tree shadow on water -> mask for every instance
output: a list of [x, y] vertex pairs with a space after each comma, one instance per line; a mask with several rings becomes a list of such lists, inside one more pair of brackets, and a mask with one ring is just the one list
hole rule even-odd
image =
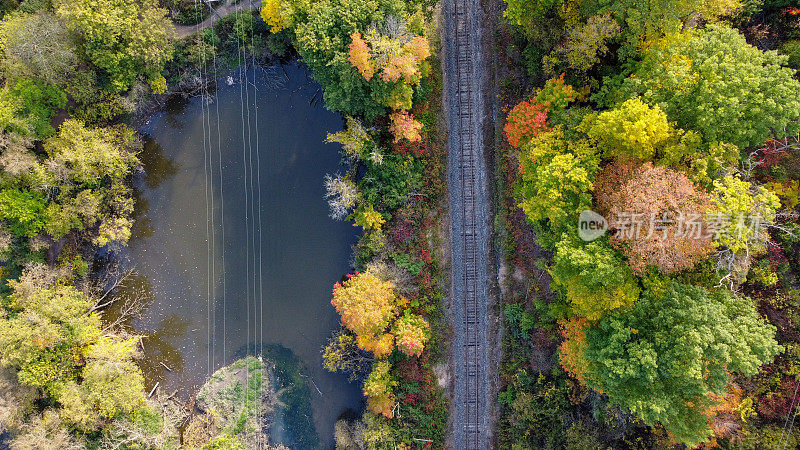
[[148, 189], [154, 189], [160, 186], [161, 183], [175, 175], [178, 171], [178, 167], [174, 160], [165, 156], [163, 148], [156, 140], [148, 136], [144, 136], [142, 152], [138, 155], [145, 171], [144, 181]]
[[130, 334], [143, 336], [140, 349], [143, 349], [143, 357], [137, 361], [147, 380], [153, 383], [166, 381], [168, 371], [179, 373], [183, 371], [185, 364], [185, 360], [177, 348], [170, 341], [186, 335], [189, 322], [174, 314], [164, 318], [153, 332], [141, 332], [136, 329], [135, 323], [152, 304], [155, 299], [152, 289], [152, 285], [147, 277], [132, 270], [113, 294], [116, 300], [105, 313], [106, 320], [114, 321], [122, 317], [120, 326]]

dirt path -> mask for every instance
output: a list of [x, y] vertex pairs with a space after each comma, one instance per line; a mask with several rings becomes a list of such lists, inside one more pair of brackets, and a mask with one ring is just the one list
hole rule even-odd
[[253, 9], [261, 7], [262, 0], [242, 0], [235, 4], [231, 1], [220, 6], [212, 6], [214, 12], [211, 15], [198, 25], [175, 25], [176, 34], [179, 38], [183, 38], [203, 29], [213, 26], [218, 20], [234, 12]]
[[491, 207], [485, 133], [489, 120], [485, 87], [487, 70], [483, 54], [484, 17], [479, 0], [445, 0], [445, 103], [448, 109], [448, 180], [450, 200], [450, 233], [452, 249], [451, 315], [454, 333], [451, 354], [451, 367], [453, 374], [451, 413], [452, 447], [458, 449], [486, 449], [492, 446], [492, 414], [495, 403], [491, 381], [495, 375], [489, 354], [492, 349], [490, 337], [491, 278], [490, 257], [491, 229]]

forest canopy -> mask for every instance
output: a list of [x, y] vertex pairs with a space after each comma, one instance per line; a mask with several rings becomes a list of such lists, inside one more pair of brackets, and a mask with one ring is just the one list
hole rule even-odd
[[[503, 445], [589, 448], [637, 444], [645, 447], [715, 445], [724, 447], [765, 448], [781, 439], [791, 447], [794, 437], [779, 437], [784, 418], [791, 416], [796, 360], [797, 265], [800, 138], [800, 87], [794, 42], [800, 37], [800, 10], [783, 0], [756, 2], [688, 0], [643, 2], [578, 0], [507, 1], [501, 31], [506, 48], [501, 93], [507, 112], [503, 153], [508, 262], [525, 282], [512, 281], [508, 289], [521, 291], [504, 305], [508, 352], [500, 372], [506, 385], [500, 395], [504, 408], [500, 434]], [[561, 371], [526, 365], [547, 349], [547, 339], [557, 340]], [[585, 217], [603, 221], [596, 234], [582, 234]]]

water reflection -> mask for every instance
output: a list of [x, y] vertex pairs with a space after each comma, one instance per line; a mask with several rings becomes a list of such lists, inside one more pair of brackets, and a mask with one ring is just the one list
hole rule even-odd
[[[361, 390], [343, 376], [322, 370], [321, 350], [332, 330], [338, 327], [338, 318], [330, 303], [330, 288], [348, 270], [355, 230], [350, 224], [329, 219], [323, 184], [324, 175], [339, 170], [338, 148], [324, 143], [326, 134], [342, 128], [342, 117], [327, 111], [319, 101], [318, 89], [301, 66], [293, 65], [249, 72], [259, 92], [250, 91], [247, 111], [240, 105], [240, 84], [221, 85], [209, 118], [201, 108], [200, 98], [170, 104], [168, 110], [153, 117], [143, 131], [148, 137], [141, 155], [146, 171], [136, 197], [137, 215], [127, 257], [141, 278], [128, 288], [153, 297], [136, 327], [149, 335], [144, 341], [149, 364], [146, 368], [148, 380], [161, 382], [161, 388], [188, 396], [217, 369], [234, 361], [237, 351], [255, 342], [280, 346], [302, 365], [302, 378], [315, 384], [304, 414], [318, 432], [320, 447], [332, 446], [333, 426], [340, 413], [361, 407]], [[313, 447], [313, 439], [302, 446]], [[204, 143], [203, 136], [214, 136]]]
[[146, 135], [143, 140], [143, 151], [139, 154], [139, 158], [142, 164], [147, 169], [144, 173], [144, 180], [148, 189], [156, 189], [163, 181], [172, 177], [177, 174], [178, 168], [174, 160], [165, 156], [164, 151], [157, 141]]
[[[164, 318], [158, 326], [143, 337], [140, 344], [144, 357], [138, 361], [145, 375], [148, 385], [153, 385], [157, 382], [162, 383], [166, 380], [166, 371], [182, 371], [184, 367], [184, 359], [179, 351], [171, 342], [174, 338], [184, 336], [188, 329], [188, 321], [174, 314]], [[120, 325], [130, 333], [135, 334], [135, 322], [142, 312], [148, 310], [152, 305], [155, 299], [150, 281], [134, 269], [129, 269], [128, 273], [117, 274], [124, 279], [121, 284], [115, 291], [115, 302], [104, 312], [104, 318], [109, 322], [114, 322], [124, 316]]]
[[154, 233], [154, 230], [150, 218], [147, 213], [149, 209], [149, 201], [141, 195], [141, 191], [135, 190], [133, 196], [134, 203], [133, 224], [131, 228], [131, 236], [127, 245], [136, 245], [138, 241], [144, 239], [152, 237]]

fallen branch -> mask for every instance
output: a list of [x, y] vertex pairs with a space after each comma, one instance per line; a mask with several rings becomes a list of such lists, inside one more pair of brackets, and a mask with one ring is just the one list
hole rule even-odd
[[309, 376], [305, 375], [301, 373], [300, 375], [306, 378], [308, 378], [309, 381], [315, 389], [316, 389], [320, 396], [323, 396], [323, 394], [321, 391], [314, 382], [312, 378]]
[[115, 279], [111, 286], [104, 293], [97, 301], [95, 305], [89, 311], [89, 313], [102, 309], [111, 305], [118, 299], [114, 298], [104, 302], [105, 299], [115, 290], [123, 285], [124, 281], [132, 275], [134, 269], [129, 269], [123, 273], [123, 275]]

